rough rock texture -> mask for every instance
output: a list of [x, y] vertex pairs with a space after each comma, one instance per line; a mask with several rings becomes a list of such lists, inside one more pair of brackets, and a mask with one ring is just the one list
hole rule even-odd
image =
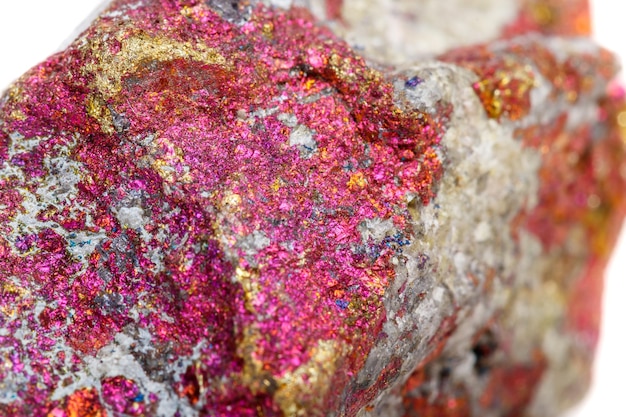
[[360, 53], [381, 62], [399, 64], [412, 63], [431, 55], [445, 52], [451, 48], [489, 42], [501, 38], [507, 38], [530, 32], [568, 36], [588, 35], [590, 28], [589, 6], [587, 0], [375, 0], [268, 0], [272, 3], [285, 6], [291, 4], [308, 6], [319, 19], [327, 24]]
[[[99, 416], [551, 416], [571, 405], [585, 390], [597, 337], [603, 268], [625, 212], [625, 142], [617, 122], [624, 119], [623, 90], [609, 84], [617, 69], [610, 54], [583, 38], [548, 37], [586, 33], [584, 8], [572, 8], [581, 1], [501, 2], [512, 8], [485, 39], [502, 38], [485, 45], [459, 48], [392, 69], [388, 60], [370, 63], [333, 32], [342, 30], [341, 4], [328, 2], [321, 11], [335, 20], [320, 25], [306, 9], [240, 2], [175, 0], [117, 0], [67, 49], [28, 72], [7, 90], [0, 101], [0, 415], [62, 417]], [[444, 47], [462, 45], [451, 39]]]

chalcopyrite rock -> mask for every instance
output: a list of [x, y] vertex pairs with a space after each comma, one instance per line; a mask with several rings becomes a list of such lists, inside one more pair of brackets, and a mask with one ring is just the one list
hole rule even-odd
[[396, 1], [333, 0], [302, 3], [210, 0], [116, 0], [66, 49], [29, 71], [5, 91], [0, 103], [0, 415], [45, 417], [188, 416], [278, 416], [439, 417], [555, 416], [579, 400], [587, 388], [598, 331], [603, 269], [626, 210], [626, 142], [617, 120], [625, 121], [624, 91], [610, 82], [618, 68], [611, 55], [588, 39], [588, 7], [584, 0]]

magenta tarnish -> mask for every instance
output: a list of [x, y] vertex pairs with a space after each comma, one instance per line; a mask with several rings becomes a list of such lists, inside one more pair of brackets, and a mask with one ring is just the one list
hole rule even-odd
[[[123, 378], [103, 378], [97, 391], [87, 387], [59, 400], [52, 395], [60, 387], [78, 382], [68, 374], [113, 341], [118, 332], [152, 334], [152, 356], [135, 353], [143, 362], [152, 360], [155, 368], [175, 365], [179, 358], [194, 357], [192, 366], [179, 370], [180, 378], [164, 379], [192, 404], [201, 403], [215, 415], [280, 415], [280, 410], [271, 397], [274, 380], [309, 362], [319, 340], [334, 342], [340, 359], [333, 386], [343, 387], [362, 364], [385, 315], [380, 299], [394, 270], [389, 258], [407, 244], [408, 202], [428, 203], [442, 168], [436, 150], [443, 125], [416, 111], [402, 111], [393, 104], [391, 84], [327, 30], [317, 26], [304, 10], [281, 12], [256, 8], [250, 20], [232, 23], [196, 1], [144, 1], [140, 8], [127, 0], [114, 2], [108, 12], [71, 47], [30, 71], [3, 97], [0, 157], [15, 167], [16, 174], [0, 179], [1, 218], [5, 236], [16, 232], [6, 226], [23, 212], [26, 194], [40, 196], [39, 183], [52, 176], [60, 176], [58, 192], [67, 197], [54, 203], [38, 197], [37, 222], [51, 226], [0, 242], [1, 303], [9, 334], [0, 335], [0, 346], [12, 349], [11, 368], [2, 368], [1, 380], [9, 373], [22, 375], [18, 400], [0, 406], [4, 414], [42, 416], [106, 415], [101, 400], [123, 415], [152, 415], [161, 399]], [[363, 242], [358, 226], [366, 219], [390, 219], [398, 232], [391, 240]], [[62, 167], [49, 162], [62, 155], [79, 167], [75, 194], [63, 194]], [[247, 387], [245, 355], [261, 365], [269, 387]], [[115, 62], [117, 56], [133, 56], [133, 41], [146, 53], [129, 69]], [[37, 138], [32, 149], [9, 156], [9, 143]], [[186, 56], [172, 56], [158, 48], [168, 42], [194, 50]], [[99, 236], [93, 250], [82, 260], [76, 247], [93, 245], [84, 236]], [[132, 213], [140, 220], [123, 222], [121, 213]], [[14, 338], [20, 326], [33, 338]], [[254, 281], [254, 290], [246, 289], [240, 277]], [[351, 345], [350, 354], [340, 357], [343, 345]], [[29, 358], [30, 369], [24, 369], [23, 358]], [[88, 40], [107, 39], [101, 46]], [[77, 414], [76, 407], [92, 412]]]

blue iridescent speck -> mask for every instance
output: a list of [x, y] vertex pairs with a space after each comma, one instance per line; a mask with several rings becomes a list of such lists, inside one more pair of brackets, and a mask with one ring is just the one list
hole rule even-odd
[[423, 80], [416, 76], [414, 76], [406, 81], [405, 83], [405, 87], [408, 88], [415, 88], [415, 87], [423, 82]]

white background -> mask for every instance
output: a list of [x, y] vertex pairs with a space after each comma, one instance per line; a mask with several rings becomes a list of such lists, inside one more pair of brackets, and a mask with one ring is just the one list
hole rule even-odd
[[[28, 69], [54, 52], [72, 35], [79, 24], [100, 4], [100, 0], [31, 0], [27, 1], [9, 0], [0, 0], [0, 90]], [[626, 282], [623, 278], [626, 273], [626, 233], [622, 233], [622, 237], [608, 269], [605, 293], [605, 310], [602, 335], [595, 370], [595, 382], [589, 395], [579, 407], [566, 417], [626, 417], [626, 406], [622, 405], [626, 394], [626, 383], [620, 382], [626, 378], [626, 339], [621, 322], [626, 316]], [[595, 35], [600, 43], [618, 53], [626, 63], [626, 2], [618, 0], [594, 0], [593, 7]]]
[[[590, 392], [582, 404], [566, 417], [626, 417], [626, 407], [624, 403], [626, 396], [626, 385], [623, 381], [626, 376], [626, 336], [624, 332], [624, 319], [626, 319], [626, 243], [626, 232], [623, 228], [617, 248], [608, 267], [604, 297], [604, 312], [600, 344], [595, 366], [595, 381]], [[626, 67], [626, 2], [619, 0], [594, 0], [592, 4], [595, 37], [601, 44], [617, 53]], [[622, 81], [626, 82], [623, 72]]]

